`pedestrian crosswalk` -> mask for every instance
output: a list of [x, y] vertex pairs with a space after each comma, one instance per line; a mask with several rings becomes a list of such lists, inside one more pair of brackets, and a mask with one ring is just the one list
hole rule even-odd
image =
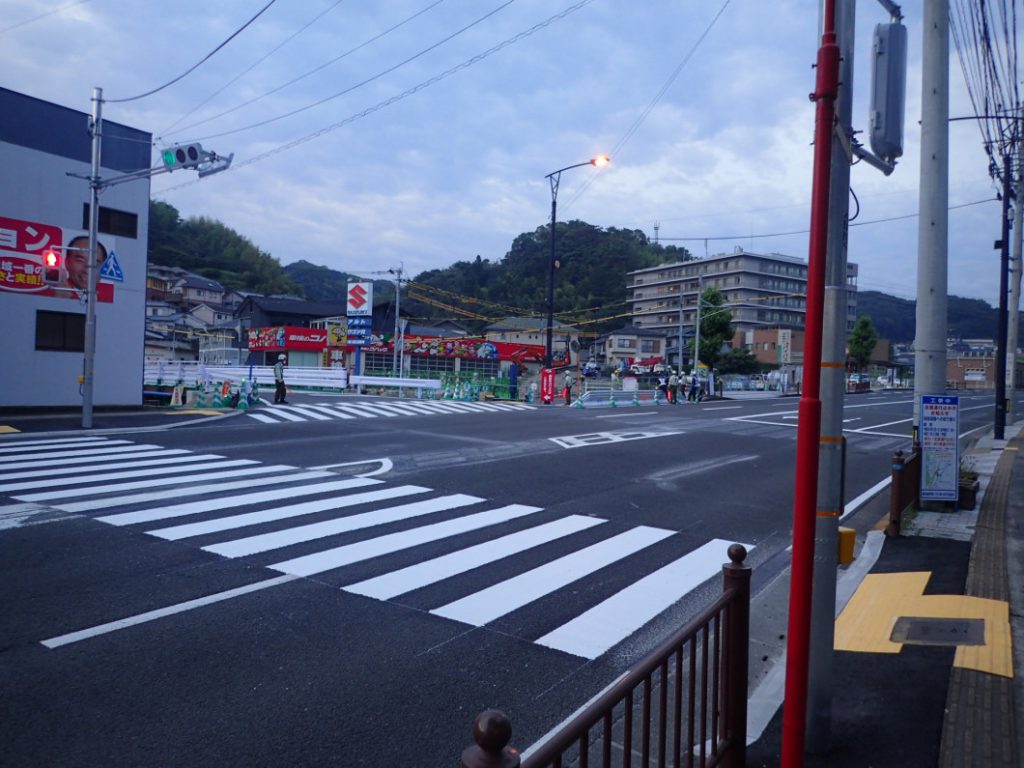
[[501, 412], [535, 410], [535, 406], [526, 403], [498, 401], [491, 402], [440, 400], [391, 400], [371, 401], [346, 398], [339, 402], [326, 404], [276, 405], [269, 409], [262, 409], [246, 414], [251, 418], [264, 423], [323, 421], [420, 415], [497, 413]]
[[[0, 494], [15, 502], [90, 518], [113, 527], [134, 529], [166, 542], [185, 542], [215, 556], [244, 559], [269, 571], [266, 586], [309, 577], [367, 599], [412, 605], [441, 620], [482, 628], [512, 617], [530, 616], [516, 625], [522, 639], [578, 657], [595, 659], [636, 632], [719, 572], [731, 542], [715, 539], [698, 546], [673, 530], [622, 523], [586, 515], [557, 513], [537, 506], [493, 502], [483, 497], [363, 476], [342, 476], [329, 471], [235, 459], [119, 439], [92, 437], [0, 442]], [[225, 599], [221, 594], [195, 603], [209, 606]], [[544, 611], [555, 602], [561, 606], [552, 619]], [[138, 623], [139, 617], [127, 618], [113, 629]], [[80, 632], [66, 637], [92, 637], [96, 632]], [[150, 618], [170, 615], [158, 610]]]

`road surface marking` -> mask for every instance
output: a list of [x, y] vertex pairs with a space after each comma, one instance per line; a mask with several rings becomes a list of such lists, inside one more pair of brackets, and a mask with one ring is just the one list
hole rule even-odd
[[549, 440], [566, 449], [618, 443], [622, 442], [684, 434], [684, 431], [672, 431], [644, 432], [639, 431], [635, 432], [598, 432], [580, 435], [548, 438]]
[[541, 508], [519, 505], [510, 505], [496, 509], [484, 511], [471, 515], [395, 533], [270, 565], [271, 569], [295, 575], [308, 576], [369, 559], [477, 529], [494, 525], [541, 511]]
[[[140, 460], [134, 460], [116, 464], [116, 469], [125, 470], [146, 467], [172, 465], [225, 459], [224, 456], [213, 454], [188, 454], [190, 455], [169, 457], [163, 456], [159, 458]], [[110, 464], [96, 464], [90, 465], [59, 468], [49, 468], [36, 470], [7, 473], [3, 475], [5, 480], [25, 479], [35, 477], [52, 477], [64, 475], [87, 473], [112, 469]], [[152, 452], [156, 454], [163, 452]]]
[[137, 504], [159, 502], [168, 499], [176, 499], [277, 484], [292, 483], [308, 480], [328, 478], [334, 476], [332, 472], [320, 471], [309, 471], [262, 478], [248, 478], [238, 481], [203, 484], [168, 490], [117, 496], [106, 496], [86, 501], [54, 505], [57, 509], [77, 513]]
[[385, 489], [320, 500], [236, 515], [162, 529], [147, 531], [148, 534], [169, 540], [174, 540], [239, 528], [331, 510], [393, 498], [430, 492], [430, 489], [416, 486], [401, 486]]
[[230, 558], [241, 557], [366, 528], [405, 520], [476, 504], [485, 500], [469, 495], [455, 494], [349, 516], [323, 521], [207, 546], [202, 549]]
[[743, 406], [717, 406], [713, 407], [706, 407], [702, 410], [709, 412], [714, 411], [730, 410], [741, 409]]
[[188, 452], [181, 449], [162, 449], [154, 445], [135, 445], [127, 447], [99, 448], [86, 451], [60, 452], [33, 454], [25, 454], [4, 457], [5, 463], [0, 463], [0, 471], [15, 470], [23, 467], [26, 463], [31, 462], [31, 467], [56, 467], [108, 460], [115, 461], [163, 455], [179, 455]]
[[614, 418], [648, 417], [659, 415], [659, 412], [655, 411], [636, 411], [636, 412], [616, 414], [598, 415], [597, 418], [607, 419]]
[[[189, 470], [193, 472], [218, 468], [238, 466], [247, 467], [243, 469], [232, 469], [188, 475], [177, 475], [173, 477], [99, 486], [21, 495], [14, 497], [20, 500], [31, 501], [50, 501], [62, 499], [83, 497], [173, 485], [180, 485], [195, 481], [204, 482], [211, 480], [259, 475], [294, 470], [294, 467], [283, 465], [252, 466], [258, 463], [246, 459], [199, 466], [190, 466]], [[155, 474], [159, 471], [155, 470], [150, 474]]]
[[187, 611], [282, 584], [293, 580], [297, 577], [285, 575], [234, 589], [214, 594], [96, 626], [41, 641], [42, 645], [52, 649], [148, 622], [171, 615]]
[[380, 481], [361, 478], [351, 478], [330, 482], [309, 484], [297, 487], [293, 486], [277, 489], [211, 499], [106, 516], [96, 519], [109, 524], [119, 526], [147, 523], [237, 507], [351, 489], [379, 483]]
[[30, 447], [35, 450], [40, 446], [57, 446], [62, 447], [77, 444], [84, 444], [93, 445], [109, 443], [108, 438], [100, 437], [88, 437], [86, 438], [75, 438], [32, 440], [3, 441], [0, 445], [0, 454], [24, 451], [25, 447]]
[[[179, 474], [217, 468], [225, 469], [233, 467], [251, 466], [259, 463], [252, 460], [221, 460], [197, 465], [162, 467], [87, 475], [80, 475], [64, 478], [55, 478], [4, 484], [0, 485], [0, 492], [5, 492], [85, 484], [141, 477], [151, 477], [156, 475]], [[105, 492], [105, 487], [86, 487], [56, 493], [64, 495], [51, 495], [46, 498], [64, 498], [92, 493]], [[190, 479], [187, 475], [185, 480], [178, 479], [173, 482], [186, 482]], [[159, 481], [149, 481], [155, 483]]]
[[[589, 659], [595, 659], [661, 613], [701, 584], [720, 573], [732, 541], [714, 539], [639, 580], [537, 640], [537, 644]], [[745, 545], [749, 552], [755, 548], [751, 545]]]
[[607, 522], [606, 520], [579, 515], [573, 515], [498, 538], [343, 587], [345, 591], [384, 600], [403, 594], [541, 545]]
[[477, 626], [481, 626], [555, 591], [672, 535], [673, 531], [643, 526], [639, 526], [618, 535], [562, 557], [431, 611], [434, 614]]

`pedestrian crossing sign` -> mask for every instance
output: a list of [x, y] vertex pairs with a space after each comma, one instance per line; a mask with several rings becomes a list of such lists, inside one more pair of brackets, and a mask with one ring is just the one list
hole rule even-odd
[[101, 266], [99, 274], [100, 279], [104, 279], [116, 282], [124, 282], [124, 275], [116, 256], [115, 252], [111, 251], [106, 259]]

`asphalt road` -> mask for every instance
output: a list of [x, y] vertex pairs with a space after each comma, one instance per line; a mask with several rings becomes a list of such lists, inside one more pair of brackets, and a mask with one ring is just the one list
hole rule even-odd
[[[525, 748], [624, 671], [717, 593], [727, 544], [743, 541], [755, 569], [781, 567], [790, 538], [797, 399], [726, 401], [621, 409], [522, 408], [292, 395], [292, 405], [165, 429], [126, 433], [38, 432], [0, 438], [0, 740], [0, 765], [96, 766], [100, 765], [423, 766], [455, 765], [477, 711], [496, 706], [512, 715], [516, 744]], [[848, 396], [844, 412], [848, 440], [846, 496], [853, 500], [887, 477], [892, 452], [910, 440], [910, 393]], [[992, 393], [962, 397], [961, 430], [965, 437], [992, 424]]]

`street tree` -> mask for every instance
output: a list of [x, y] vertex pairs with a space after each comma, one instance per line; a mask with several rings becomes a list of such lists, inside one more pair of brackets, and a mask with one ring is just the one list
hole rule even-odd
[[851, 359], [856, 366], [858, 371], [862, 371], [870, 361], [871, 355], [878, 340], [879, 336], [870, 319], [867, 315], [862, 315], [857, 320], [847, 342], [848, 353]]
[[722, 345], [730, 343], [733, 335], [733, 329], [731, 324], [732, 316], [729, 311], [723, 308], [724, 298], [720, 291], [713, 287], [708, 287], [701, 292], [700, 325], [700, 338], [699, 361], [710, 368], [714, 368], [721, 355]]

